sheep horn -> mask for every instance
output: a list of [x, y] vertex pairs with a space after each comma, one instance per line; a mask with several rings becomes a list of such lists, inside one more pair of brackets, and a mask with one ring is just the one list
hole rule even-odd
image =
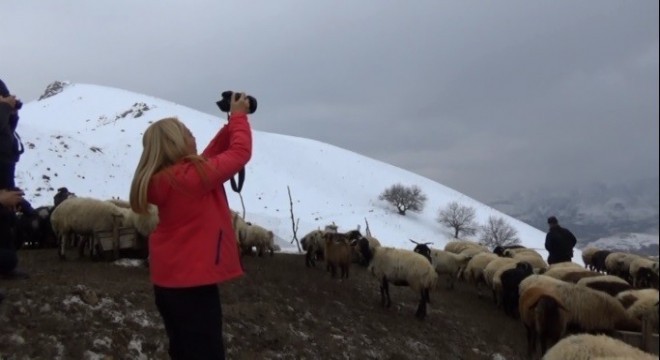
[[417, 242], [412, 239], [409, 239], [410, 241], [418, 245], [419, 245], [421, 244]]

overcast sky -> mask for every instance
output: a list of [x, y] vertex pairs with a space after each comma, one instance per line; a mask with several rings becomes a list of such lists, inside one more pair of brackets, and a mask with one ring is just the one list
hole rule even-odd
[[415, 172], [486, 202], [516, 191], [548, 187], [567, 188], [596, 181], [615, 182], [659, 176], [659, 21], [657, 0], [617, 1], [385, 1], [214, 1], [43, 1], [7, 0], [2, 1], [0, 76], [24, 102], [36, 99], [54, 79], [116, 87], [155, 96], [220, 116], [214, 103], [223, 89], [245, 90], [259, 99], [259, 109], [253, 117], [254, 129], [318, 139]]

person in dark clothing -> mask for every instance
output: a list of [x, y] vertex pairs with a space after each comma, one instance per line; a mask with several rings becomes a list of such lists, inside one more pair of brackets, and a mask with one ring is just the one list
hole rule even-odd
[[23, 151], [23, 147], [16, 132], [19, 118], [18, 113], [18, 108], [20, 108], [22, 103], [13, 95], [11, 95], [5, 83], [0, 78], [0, 189], [15, 189], [14, 177], [15, 171], [15, 166], [19, 159]]
[[2, 254], [0, 258], [0, 277], [24, 277], [28, 275], [16, 270], [17, 261], [15, 237], [16, 233], [16, 210], [30, 211], [31, 207], [23, 197], [23, 193], [15, 185], [14, 177], [15, 173], [15, 166], [23, 150], [22, 145], [16, 133], [16, 129], [18, 122], [18, 110], [22, 104], [15, 96], [11, 95], [4, 82], [0, 79], [0, 190], [4, 195], [20, 193], [20, 198], [17, 203], [9, 207], [0, 205], [0, 250]]
[[573, 254], [573, 249], [577, 242], [576, 238], [571, 231], [560, 226], [556, 217], [552, 216], [548, 218], [547, 222], [549, 226], [549, 230], [546, 236], [545, 247], [549, 254], [547, 262], [551, 265], [552, 264], [562, 262], [568, 262], [572, 260]]

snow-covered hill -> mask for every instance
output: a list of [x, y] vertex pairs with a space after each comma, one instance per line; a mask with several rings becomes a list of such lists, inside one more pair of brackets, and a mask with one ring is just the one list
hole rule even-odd
[[[483, 223], [492, 215], [503, 217], [518, 231], [522, 244], [541, 250], [545, 236], [543, 232], [432, 180], [382, 162], [330, 145], [305, 138], [255, 131], [253, 157], [246, 169], [246, 182], [242, 192], [247, 212], [247, 220], [266, 226], [276, 233], [284, 250], [295, 249], [289, 242], [292, 233], [287, 186], [292, 190], [294, 216], [300, 219], [298, 234], [302, 236], [307, 232], [334, 222], [344, 231], [362, 225], [368, 220], [372, 233], [386, 245], [411, 249], [409, 238], [433, 242], [434, 247], [442, 247], [451, 237], [436, 221], [438, 209], [453, 201], [476, 208], [478, 222]], [[34, 206], [50, 204], [57, 188], [64, 186], [78, 195], [104, 199], [114, 197], [127, 198], [131, 179], [140, 154], [142, 133], [150, 123], [164, 117], [175, 116], [185, 122], [195, 135], [200, 151], [224, 122], [221, 114], [206, 114], [157, 98], [118, 89], [82, 84], [66, 84], [60, 91], [24, 105], [18, 130], [27, 149], [17, 168], [17, 181]], [[428, 198], [424, 212], [401, 216], [377, 198], [382, 190], [395, 183], [420, 186]], [[227, 186], [231, 208], [241, 210], [240, 198]], [[252, 122], [254, 127], [260, 127], [257, 113]]]

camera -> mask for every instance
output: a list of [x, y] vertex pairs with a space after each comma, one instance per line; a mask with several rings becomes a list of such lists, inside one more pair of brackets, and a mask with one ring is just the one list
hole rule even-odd
[[[221, 95], [222, 99], [216, 102], [217, 105], [222, 112], [230, 112], [230, 104], [232, 96], [234, 96], [234, 100], [238, 100], [241, 94], [231, 91], [224, 91]], [[256, 111], [257, 107], [257, 99], [247, 94], [247, 98], [249, 105], [248, 114], [252, 114]]]

